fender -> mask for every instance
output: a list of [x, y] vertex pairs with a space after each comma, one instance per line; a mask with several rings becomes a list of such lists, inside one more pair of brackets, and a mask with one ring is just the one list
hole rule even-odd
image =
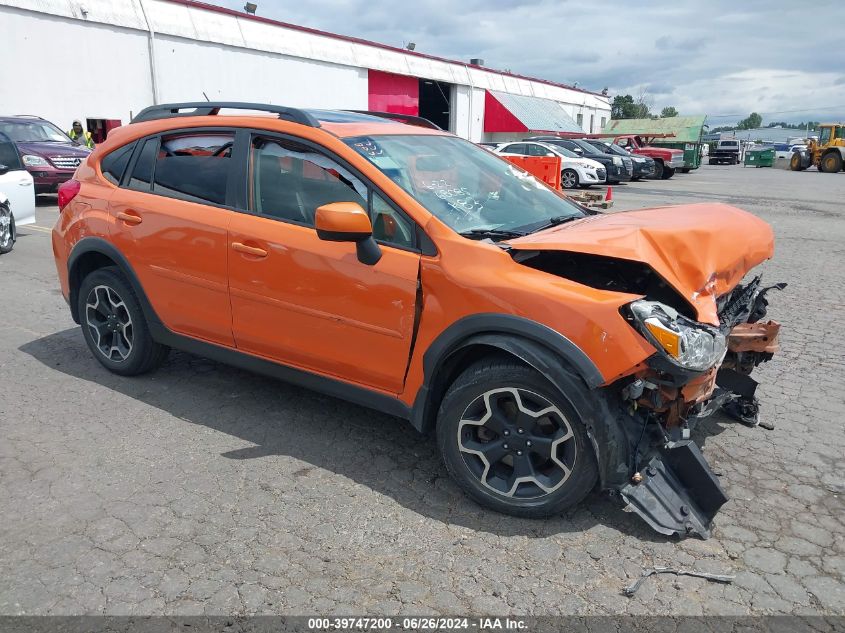
[[130, 283], [135, 294], [138, 299], [148, 324], [161, 324], [161, 321], [155, 312], [140, 284], [134, 270], [125, 257], [114, 245], [102, 238], [96, 237], [85, 237], [75, 244], [67, 259], [69, 289], [70, 291], [69, 302], [72, 316], [75, 322], [80, 323], [77, 311], [77, 296], [79, 285], [82, 280], [78, 278], [79, 265], [83, 255], [93, 253], [104, 255], [114, 262]]
[[[533, 368], [555, 385], [583, 417], [599, 468], [601, 488], [627, 476], [628, 452], [629, 441], [618, 416], [612, 413], [610, 402], [604, 391], [599, 388], [605, 381], [598, 369], [585, 353], [567, 338], [544, 325], [520, 317], [490, 313], [467, 317], [458, 321], [443, 332], [430, 346], [423, 357], [425, 380], [417, 395], [411, 414], [411, 424], [420, 431], [426, 432], [433, 428], [440, 400], [448, 387], [441, 372], [448, 369], [448, 360], [461, 350], [474, 346], [494, 348], [514, 356]], [[584, 384], [595, 397], [583, 397]]]

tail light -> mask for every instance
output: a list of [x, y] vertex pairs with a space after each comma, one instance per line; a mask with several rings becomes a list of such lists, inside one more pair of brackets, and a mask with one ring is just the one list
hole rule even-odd
[[75, 179], [71, 179], [61, 184], [58, 188], [58, 205], [60, 212], [64, 209], [80, 191], [81, 187], [81, 183]]

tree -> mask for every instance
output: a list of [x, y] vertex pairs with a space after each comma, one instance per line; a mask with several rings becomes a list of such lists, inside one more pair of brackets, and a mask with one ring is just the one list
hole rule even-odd
[[762, 123], [762, 116], [755, 112], [752, 112], [748, 117], [740, 121], [737, 126], [737, 129], [747, 130], [748, 129], [755, 129], [760, 127]]
[[669, 118], [678, 116], [678, 112], [674, 106], [667, 106], [662, 109], [660, 116], [662, 118]]
[[646, 118], [650, 117], [649, 106], [644, 93], [635, 101], [632, 95], [628, 94], [615, 96], [611, 105], [611, 118], [616, 119], [627, 119]]

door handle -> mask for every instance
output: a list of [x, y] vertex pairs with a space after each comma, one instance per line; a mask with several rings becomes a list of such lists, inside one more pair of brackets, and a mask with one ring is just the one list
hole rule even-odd
[[243, 253], [262, 258], [267, 256], [268, 252], [263, 249], [256, 247], [249, 246], [245, 244], [238, 242], [233, 242], [231, 245], [234, 250]]
[[116, 215], [117, 218], [128, 224], [133, 225], [137, 225], [143, 222], [141, 217], [133, 212], [118, 212]]
[[32, 183], [28, 180], [24, 179], [25, 180], [21, 180], [18, 182], [19, 186], [27, 186]]

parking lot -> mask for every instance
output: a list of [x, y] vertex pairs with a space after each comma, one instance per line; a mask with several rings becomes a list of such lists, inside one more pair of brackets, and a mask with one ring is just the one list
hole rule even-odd
[[[23, 228], [13, 253], [0, 257], [0, 512], [0, 614], [459, 614], [845, 614], [845, 332], [841, 326], [845, 300], [845, 174], [706, 166], [690, 174], [614, 187], [615, 210], [714, 200], [740, 206], [772, 223], [777, 237], [776, 258], [763, 266], [768, 282], [788, 281], [786, 291], [772, 294], [770, 316], [783, 323], [781, 353], [757, 371], [763, 415], [776, 429], [748, 428], [718, 415], [695, 432], [731, 499], [718, 516], [712, 539], [675, 541], [658, 535], [613, 500], [597, 494], [558, 519], [542, 521], [521, 520], [482, 510], [463, 496], [440, 465], [433, 439], [421, 437], [407, 424], [360, 407], [182, 353], [174, 353], [159, 372], [136, 379], [109, 374], [91, 356], [58, 290], [48, 230], [58, 215], [52, 199], [41, 200], [36, 226]], [[650, 577], [631, 599], [620, 590], [654, 564], [737, 576], [732, 585], [667, 575]]]

